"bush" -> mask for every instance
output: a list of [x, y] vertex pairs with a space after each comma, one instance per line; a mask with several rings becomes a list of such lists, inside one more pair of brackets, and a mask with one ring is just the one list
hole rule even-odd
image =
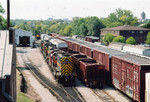
[[136, 40], [132, 37], [129, 37], [126, 41], [127, 44], [132, 44], [132, 45], [136, 44]]
[[112, 42], [112, 40], [113, 40], [115, 36], [113, 34], [109, 33], [107, 33], [104, 38], [104, 41], [110, 43], [108, 42]]
[[125, 38], [122, 36], [118, 36], [114, 38], [112, 42], [118, 42], [125, 43]]
[[150, 31], [147, 35], [147, 37], [146, 44], [150, 44]]

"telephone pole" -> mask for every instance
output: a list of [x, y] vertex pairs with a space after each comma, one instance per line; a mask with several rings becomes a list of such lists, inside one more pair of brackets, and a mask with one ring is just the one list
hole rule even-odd
[[9, 30], [10, 24], [10, 0], [7, 0], [7, 30]]

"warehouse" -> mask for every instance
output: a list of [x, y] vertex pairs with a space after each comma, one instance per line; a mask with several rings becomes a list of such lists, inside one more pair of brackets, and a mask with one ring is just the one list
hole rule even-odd
[[10, 31], [6, 30], [4, 31], [0, 31], [0, 45], [1, 43], [0, 48], [0, 102], [16, 102], [16, 50], [14, 38], [14, 31], [12, 28]]
[[15, 34], [16, 46], [30, 47], [28, 46], [32, 47], [33, 46], [33, 42], [34, 40], [31, 32], [26, 31], [21, 29], [17, 29], [15, 30]]

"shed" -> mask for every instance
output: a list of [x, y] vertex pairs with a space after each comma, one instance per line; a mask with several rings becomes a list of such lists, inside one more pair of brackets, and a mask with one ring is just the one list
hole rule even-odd
[[34, 41], [32, 33], [21, 29], [16, 29], [15, 32], [15, 34], [16, 46], [31, 46], [29, 47], [33, 46], [33, 41]]

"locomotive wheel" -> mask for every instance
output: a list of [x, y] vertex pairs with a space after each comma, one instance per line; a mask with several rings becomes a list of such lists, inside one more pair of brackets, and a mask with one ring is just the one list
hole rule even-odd
[[87, 83], [86, 82], [86, 86], [89, 87], [89, 84]]
[[93, 83], [91, 81], [89, 84], [89, 87], [93, 88], [91, 87], [93, 87]]

